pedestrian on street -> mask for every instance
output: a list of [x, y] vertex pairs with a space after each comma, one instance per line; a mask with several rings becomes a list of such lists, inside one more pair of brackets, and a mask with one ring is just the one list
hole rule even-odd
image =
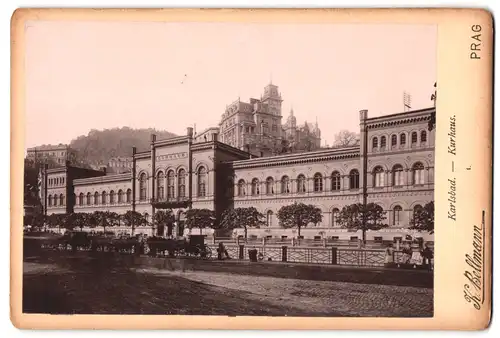
[[432, 250], [429, 246], [429, 243], [427, 243], [426, 242], [425, 247], [422, 251], [421, 254], [423, 258], [423, 262], [424, 266], [426, 266], [428, 270], [432, 270], [432, 264], [433, 254]]
[[406, 243], [402, 250], [403, 255], [402, 259], [404, 264], [409, 264], [412, 256], [412, 250], [409, 243]]
[[219, 242], [218, 249], [217, 247], [218, 256], [218, 260], [224, 260], [223, 256], [224, 254], [227, 259], [230, 259], [229, 255], [226, 248], [225, 247], [223, 243], [224, 242]]
[[386, 249], [385, 250], [385, 258], [384, 262], [386, 267], [390, 267], [394, 262], [394, 251], [392, 243], [389, 243]]

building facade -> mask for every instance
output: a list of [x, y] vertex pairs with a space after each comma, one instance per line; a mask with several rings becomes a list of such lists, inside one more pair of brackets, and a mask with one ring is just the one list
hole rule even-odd
[[130, 172], [132, 171], [133, 161], [132, 157], [114, 157], [108, 160], [107, 171], [111, 173], [121, 174], [122, 173]]
[[292, 109], [285, 124], [283, 124], [282, 107], [283, 100], [278, 87], [271, 83], [266, 86], [260, 99], [250, 98], [249, 102], [244, 102], [239, 99], [227, 106], [219, 124], [220, 141], [234, 147], [251, 153], [258, 156], [272, 156], [282, 152], [283, 147], [290, 148], [294, 147], [298, 150], [312, 150], [319, 149], [321, 145], [321, 133], [316, 122], [315, 127], [307, 122], [302, 125], [298, 125]]
[[[219, 141], [219, 135], [213, 130], [201, 138], [193, 136], [193, 128], [188, 128], [187, 135], [160, 141], [152, 134], [150, 151], [138, 153], [133, 151], [133, 164], [131, 173], [107, 175], [94, 171], [68, 176], [66, 168], [47, 170], [43, 173], [45, 180], [60, 182], [54, 186], [47, 185], [46, 195], [48, 200], [48, 213], [63, 211], [70, 212], [92, 212], [98, 210], [107, 210], [123, 213], [130, 210], [153, 215], [157, 209], [172, 209], [177, 219], [174, 235], [182, 234], [184, 212], [190, 208], [207, 208], [215, 211], [217, 223], [224, 209], [238, 207], [255, 207], [266, 216], [266, 225], [258, 229], [249, 229], [248, 236], [283, 238], [297, 237], [296, 229], [282, 229], [276, 216], [280, 207], [297, 202], [316, 205], [324, 213], [322, 222], [303, 228], [300, 234], [306, 238], [321, 238], [356, 239], [362, 235], [341, 228], [337, 221], [339, 211], [345, 206], [355, 203], [372, 202], [381, 206], [386, 212], [388, 228], [367, 233], [367, 239], [391, 239], [406, 235], [414, 211], [434, 199], [434, 145], [435, 131], [428, 131], [428, 122], [435, 109], [431, 108], [373, 118], [369, 118], [367, 111], [360, 111], [360, 145], [267, 157], [258, 157]], [[73, 206], [54, 205], [53, 198], [65, 193], [73, 196], [67, 201]], [[239, 229], [234, 232], [235, 236], [241, 235], [243, 230]], [[420, 234], [428, 241], [433, 235]]]
[[53, 162], [53, 166], [64, 166], [67, 161], [74, 161], [76, 157], [76, 151], [67, 145], [63, 144], [57, 145], [44, 145], [27, 149], [27, 158], [35, 162]]

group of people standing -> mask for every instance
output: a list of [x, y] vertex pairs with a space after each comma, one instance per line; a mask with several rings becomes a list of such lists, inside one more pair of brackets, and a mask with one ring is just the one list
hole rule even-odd
[[415, 242], [407, 242], [403, 247], [401, 251], [402, 255], [399, 257], [395, 257], [395, 251], [391, 242], [385, 249], [385, 266], [389, 267], [395, 264], [404, 264], [418, 266], [425, 266], [428, 270], [432, 270], [433, 266], [433, 260], [434, 256], [433, 251], [428, 243], [422, 246], [421, 243]]

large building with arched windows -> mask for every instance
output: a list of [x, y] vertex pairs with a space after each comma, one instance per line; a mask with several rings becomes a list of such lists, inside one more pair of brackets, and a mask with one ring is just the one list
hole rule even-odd
[[[366, 110], [360, 111], [360, 145], [341, 148], [330, 148], [316, 151], [265, 157], [256, 157], [247, 152], [219, 141], [217, 132], [211, 132], [211, 139], [195, 140], [192, 128], [187, 128], [187, 135], [159, 141], [152, 134], [150, 151], [133, 153], [131, 173], [106, 175], [105, 172], [69, 167], [43, 170], [41, 178], [41, 195], [47, 214], [69, 212], [92, 212], [98, 210], [107, 210], [122, 213], [131, 210], [151, 215], [160, 209], [172, 209], [177, 219], [172, 235], [183, 233], [183, 215], [188, 208], [206, 208], [214, 210], [218, 219], [226, 208], [254, 206], [266, 216], [266, 226], [248, 231], [249, 236], [272, 238], [297, 237], [297, 230], [281, 228], [276, 215], [282, 206], [298, 202], [317, 205], [323, 213], [323, 222], [303, 228], [300, 234], [306, 238], [325, 238], [352, 239], [360, 238], [360, 234], [342, 229], [336, 219], [340, 210], [348, 204], [367, 202], [379, 204], [386, 212], [388, 228], [367, 233], [367, 239], [391, 239], [406, 235], [414, 211], [434, 199], [434, 130], [429, 131], [428, 124], [436, 108], [431, 108], [371, 118]], [[425, 240], [432, 239], [432, 235], [422, 234]], [[163, 236], [167, 230], [158, 228]], [[240, 228], [233, 233], [240, 235]]]

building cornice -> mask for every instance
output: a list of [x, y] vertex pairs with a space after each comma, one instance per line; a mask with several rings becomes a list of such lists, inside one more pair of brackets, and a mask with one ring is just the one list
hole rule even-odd
[[176, 144], [188, 143], [189, 136], [178, 136], [180, 137], [175, 137], [157, 141], [154, 144], [155, 148], [159, 147], [159, 146], [178, 145]]
[[419, 122], [428, 121], [430, 118], [432, 113], [435, 112], [435, 108], [427, 108], [425, 109], [417, 110], [413, 111], [400, 113], [378, 117], [370, 118], [366, 119], [366, 125], [368, 129], [373, 129], [390, 127], [409, 124], [413, 124]]
[[253, 159], [227, 162], [232, 164], [233, 169], [253, 168], [258, 167], [285, 166], [299, 164], [330, 161], [333, 160], [342, 160], [358, 158], [360, 157], [360, 150], [359, 146], [345, 148], [329, 149], [318, 151], [303, 153], [298, 153]]
[[80, 185], [91, 184], [95, 184], [112, 183], [124, 181], [129, 181], [133, 178], [131, 173], [124, 173], [122, 174], [110, 175], [94, 177], [90, 178], [75, 179], [73, 182], [75, 186]]
[[134, 155], [135, 159], [146, 159], [151, 157], [151, 152], [149, 151], [145, 151], [143, 152], [137, 153]]
[[47, 169], [47, 174], [53, 174], [66, 172], [68, 171], [68, 167], [64, 166], [60, 167], [59, 167]]

